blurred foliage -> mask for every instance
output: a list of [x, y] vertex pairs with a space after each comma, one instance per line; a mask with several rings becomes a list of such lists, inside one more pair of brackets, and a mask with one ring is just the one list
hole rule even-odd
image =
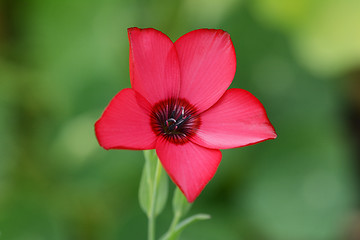
[[344, 74], [344, 72], [357, 68], [360, 61], [360, 1], [356, 0], [297, 0], [293, 1], [281, 0], [254, 0], [253, 5], [255, 15], [265, 23], [280, 29], [286, 33], [290, 38], [297, 56], [303, 65], [318, 74], [327, 76], [337, 74]]
[[[157, 28], [175, 40], [186, 32], [199, 28], [222, 28], [230, 33], [237, 53], [238, 67], [232, 86], [247, 89], [262, 101], [278, 134], [278, 139], [243, 148], [223, 151], [223, 160], [216, 175], [194, 204], [190, 212], [205, 212], [213, 216], [211, 220], [198, 223], [184, 231], [182, 239], [313, 240], [331, 240], [344, 239], [355, 210], [356, 193], [353, 166], [354, 148], [346, 131], [348, 126], [344, 116], [348, 108], [346, 73], [360, 65], [359, 1], [355, 0], [299, 0], [209, 1], [123, 0], [85, 1], [1, 0], [0, 6], [0, 238], [9, 240], [112, 239], [146, 239], [146, 218], [138, 204], [137, 195], [143, 161], [142, 151], [105, 151], [98, 146], [94, 134], [93, 125], [111, 98], [122, 88], [129, 87], [127, 28], [132, 26]], [[158, 218], [158, 232], [165, 232], [171, 218], [171, 203]]]

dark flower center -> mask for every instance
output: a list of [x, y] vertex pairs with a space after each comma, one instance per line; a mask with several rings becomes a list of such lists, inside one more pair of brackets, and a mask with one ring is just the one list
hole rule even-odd
[[161, 136], [174, 143], [179, 144], [183, 144], [187, 142], [195, 133], [198, 129], [200, 125], [200, 119], [197, 112], [196, 108], [184, 99], [170, 99], [168, 100], [160, 101], [152, 108], [151, 115], [151, 124], [152, 128], [156, 135]]

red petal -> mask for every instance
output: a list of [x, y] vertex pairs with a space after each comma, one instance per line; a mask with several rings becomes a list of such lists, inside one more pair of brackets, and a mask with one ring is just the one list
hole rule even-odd
[[130, 56], [129, 60], [130, 72], [130, 76], [132, 88], [138, 92], [148, 100], [152, 104], [171, 97], [177, 97], [180, 86], [180, 76], [179, 63], [175, 47], [172, 41], [164, 34], [154, 29], [147, 29], [129, 28], [128, 32], [130, 47]]
[[95, 127], [96, 136], [100, 145], [106, 149], [135, 149], [139, 150], [148, 149], [155, 149], [156, 137], [151, 128], [150, 123], [150, 116], [149, 111], [151, 108], [150, 104], [142, 96], [131, 89], [123, 89], [110, 102], [100, 119], [96, 122]]
[[221, 160], [221, 152], [217, 150], [205, 148], [191, 142], [181, 145], [177, 145], [159, 137], [156, 147], [157, 154], [164, 168], [171, 178], [184, 194], [189, 202], [193, 202], [214, 175]]
[[270, 139], [274, 139], [277, 136], [273, 127], [269, 121], [264, 108], [260, 101], [250, 93], [248, 91], [240, 89], [229, 89], [223, 96], [213, 107], [201, 114], [201, 124], [199, 129], [191, 140], [205, 147], [219, 149], [224, 149], [244, 146]]
[[224, 93], [231, 83], [234, 77], [236, 69], [236, 61], [235, 50], [229, 34], [221, 30], [207, 29], [201, 29], [187, 33], [175, 42], [176, 49], [178, 53], [180, 64], [181, 80], [180, 97], [187, 99], [192, 104], [196, 106], [200, 111], [204, 111], [213, 105]]

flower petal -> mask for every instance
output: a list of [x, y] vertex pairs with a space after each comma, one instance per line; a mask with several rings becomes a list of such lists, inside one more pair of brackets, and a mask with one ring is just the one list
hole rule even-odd
[[163, 138], [159, 138], [156, 147], [157, 154], [164, 168], [171, 178], [184, 194], [189, 202], [193, 202], [214, 175], [220, 163], [222, 155], [219, 150], [205, 148], [191, 142], [185, 144], [179, 145], [169, 142]]
[[231, 89], [226, 91], [222, 98], [212, 107], [200, 115], [201, 119], [201, 124], [192, 141], [197, 143], [205, 147], [217, 149], [224, 149], [244, 146], [267, 140], [276, 138], [277, 136], [274, 129], [267, 116], [264, 108], [260, 101], [250, 93], [248, 91], [241, 89]]
[[213, 105], [224, 93], [231, 83], [234, 77], [236, 69], [236, 61], [235, 50], [229, 34], [223, 30], [207, 29], [200, 29], [187, 33], [175, 42], [175, 46], [179, 56], [181, 77], [180, 97], [186, 99], [201, 111], [204, 111]]
[[95, 131], [99, 144], [106, 149], [134, 149], [138, 150], [149, 149], [155, 149], [156, 137], [150, 126], [150, 116], [149, 111], [151, 108], [150, 104], [146, 100], [146, 99], [132, 89], [123, 89], [112, 99], [99, 120], [95, 123]]
[[148, 100], [151, 104], [155, 104], [161, 100], [172, 97], [177, 97], [180, 86], [180, 77], [179, 62], [174, 44], [166, 35], [154, 29], [150, 29], [129, 28], [128, 33], [130, 48], [129, 66], [130, 68], [130, 76], [132, 88], [138, 92]]

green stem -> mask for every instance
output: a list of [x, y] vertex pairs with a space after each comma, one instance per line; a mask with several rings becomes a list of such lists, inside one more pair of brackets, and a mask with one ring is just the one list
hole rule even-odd
[[181, 213], [177, 212], [175, 213], [170, 226], [168, 230], [161, 239], [162, 240], [166, 240], [170, 238], [168, 237], [171, 237], [175, 231], [177, 225], [181, 217]]
[[171, 224], [169, 228], [169, 233], [171, 233], [175, 230], [176, 224], [177, 226], [179, 219], [180, 221], [181, 214], [178, 212], [176, 212], [174, 216]]
[[152, 196], [151, 203], [150, 213], [148, 219], [148, 240], [155, 240], [155, 217], [156, 219], [155, 213], [156, 203], [157, 187], [159, 180], [161, 168], [161, 165], [159, 159], [157, 159], [157, 162], [154, 183], [152, 190], [153, 190]]

